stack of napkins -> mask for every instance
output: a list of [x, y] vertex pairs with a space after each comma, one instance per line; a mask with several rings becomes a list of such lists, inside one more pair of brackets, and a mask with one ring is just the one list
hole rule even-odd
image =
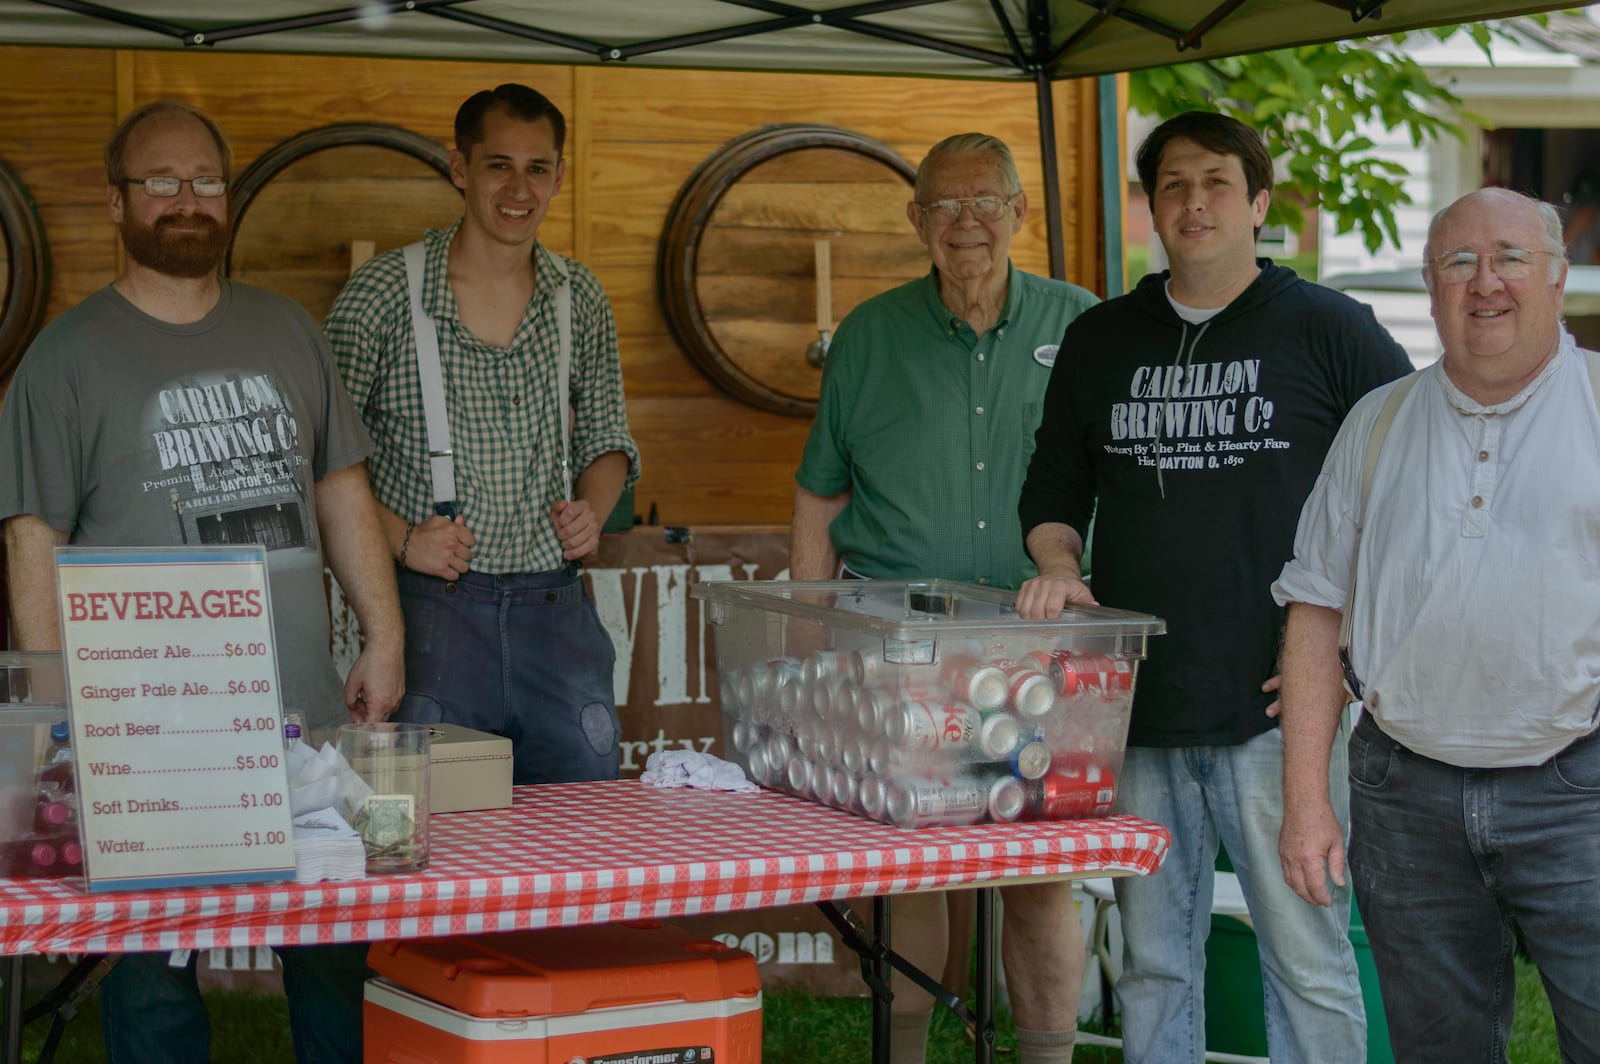
[[328, 808], [294, 816], [293, 827], [297, 882], [345, 881], [364, 878], [366, 870], [365, 848], [360, 836], [335, 810]]
[[367, 867], [363, 841], [338, 810], [359, 809], [372, 790], [352, 769], [331, 743], [324, 743], [319, 751], [303, 743], [291, 743], [288, 748], [289, 794], [293, 823], [298, 883], [363, 879]]

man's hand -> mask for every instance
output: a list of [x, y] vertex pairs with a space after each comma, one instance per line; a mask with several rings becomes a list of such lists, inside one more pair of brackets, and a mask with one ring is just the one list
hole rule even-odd
[[464, 524], [464, 518], [459, 515], [454, 519], [438, 516], [431, 517], [413, 528], [404, 549], [404, 566], [413, 571], [447, 580], [455, 580], [468, 571], [476, 541], [475, 536]]
[[1024, 582], [1018, 591], [1016, 609], [1021, 617], [1033, 620], [1049, 620], [1057, 618], [1066, 604], [1099, 605], [1082, 578], [1075, 575], [1041, 573], [1041, 575]]
[[563, 557], [570, 561], [582, 559], [596, 552], [600, 543], [601, 523], [587, 500], [577, 499], [570, 502], [562, 500], [555, 503], [551, 511], [551, 518], [563, 550]]
[[[1282, 674], [1276, 674], [1268, 678], [1261, 686], [1261, 690], [1265, 693], [1276, 693], [1282, 685]], [[1269, 718], [1277, 718], [1282, 712], [1281, 699], [1276, 698], [1265, 710], [1265, 715]]]
[[1290, 800], [1286, 802], [1279, 843], [1280, 861], [1285, 882], [1307, 903], [1330, 907], [1332, 900], [1325, 880], [1330, 876], [1338, 886], [1346, 884], [1344, 839], [1330, 802], [1324, 800], [1318, 803], [1307, 803]]
[[391, 647], [369, 642], [350, 670], [344, 689], [345, 700], [353, 721], [374, 723], [386, 720], [397, 708], [404, 691], [404, 663], [403, 644]]

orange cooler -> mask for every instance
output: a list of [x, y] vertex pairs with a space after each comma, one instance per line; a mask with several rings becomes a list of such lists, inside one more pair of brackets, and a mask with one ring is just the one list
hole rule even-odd
[[364, 1011], [364, 1064], [760, 1064], [762, 1022], [760, 981], [754, 956], [649, 919], [608, 925], [463, 937], [374, 943], [368, 962], [379, 975], [366, 984]]

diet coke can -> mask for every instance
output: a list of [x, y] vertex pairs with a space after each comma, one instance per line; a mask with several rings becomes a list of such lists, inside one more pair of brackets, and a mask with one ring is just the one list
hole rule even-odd
[[1073, 819], [1104, 816], [1111, 812], [1115, 798], [1115, 783], [1111, 770], [1090, 756], [1079, 754], [1060, 758], [1043, 777], [1028, 784], [1028, 818], [1033, 819]]
[[1001, 669], [967, 655], [952, 655], [945, 660], [940, 676], [946, 690], [957, 701], [967, 702], [979, 709], [999, 709], [1006, 705], [1009, 693], [1007, 677]]
[[855, 777], [841, 768], [834, 771], [832, 778], [832, 803], [837, 807], [848, 810], [854, 810], [857, 802], [858, 782]]
[[749, 749], [746, 754], [749, 773], [752, 779], [759, 784], [765, 786], [771, 784], [771, 770], [767, 759], [765, 744], [756, 744]]
[[876, 736], [882, 734], [888, 718], [896, 708], [896, 699], [885, 690], [863, 689], [858, 691], [855, 700], [857, 722], [862, 733], [871, 736]]
[[937, 825], [961, 825], [977, 823], [988, 813], [989, 788], [983, 781], [972, 777], [949, 779], [902, 778], [889, 783], [886, 789], [885, 811], [891, 823], [902, 828], [910, 828]]
[[802, 755], [796, 753], [789, 759], [786, 769], [786, 776], [789, 792], [801, 797], [811, 797], [813, 793], [810, 789], [811, 765]]
[[1005, 759], [1016, 749], [1021, 739], [1021, 729], [1016, 719], [1009, 714], [1002, 711], [994, 711], [984, 715], [980, 729], [979, 744], [984, 757], [993, 760]]
[[841, 737], [839, 745], [839, 762], [843, 769], [853, 775], [859, 776], [867, 769], [869, 756], [869, 741], [861, 735], [846, 734]]
[[818, 760], [810, 763], [809, 767], [808, 792], [820, 801], [825, 803], [831, 801], [833, 786], [833, 768], [824, 761]]
[[955, 752], [974, 746], [980, 738], [983, 716], [973, 707], [959, 703], [944, 703], [909, 701], [901, 704], [897, 712], [890, 714], [886, 721], [885, 736], [892, 744], [900, 747]]
[[850, 672], [850, 660], [848, 655], [835, 651], [824, 650], [813, 653], [806, 661], [804, 667], [804, 677], [810, 684], [817, 685], [832, 676], [847, 677]]
[[858, 787], [857, 795], [863, 814], [874, 820], [883, 821], [885, 810], [885, 790], [881, 776], [869, 773], [863, 776]]
[[1060, 694], [1066, 698], [1079, 693], [1103, 695], [1130, 692], [1134, 687], [1134, 674], [1132, 665], [1128, 660], [1101, 654], [1083, 654], [1063, 652], [1052, 665], [1051, 676]]
[[1027, 797], [1024, 784], [1013, 776], [1007, 775], [995, 778], [989, 785], [987, 809], [990, 820], [999, 823], [1007, 823], [1019, 820], [1027, 806]]

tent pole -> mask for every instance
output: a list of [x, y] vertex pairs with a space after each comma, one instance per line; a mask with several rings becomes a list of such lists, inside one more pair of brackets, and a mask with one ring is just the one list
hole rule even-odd
[[1066, 279], [1061, 196], [1057, 151], [1052, 83], [1046, 70], [1038, 67], [1034, 70], [1045, 197], [1050, 276], [1061, 281]]
[[1121, 150], [1117, 75], [1102, 75], [1097, 78], [1100, 171], [1101, 175], [1102, 237], [1105, 274], [1103, 295], [1108, 299], [1124, 294], [1125, 285], [1124, 236], [1122, 228], [1123, 162]]

